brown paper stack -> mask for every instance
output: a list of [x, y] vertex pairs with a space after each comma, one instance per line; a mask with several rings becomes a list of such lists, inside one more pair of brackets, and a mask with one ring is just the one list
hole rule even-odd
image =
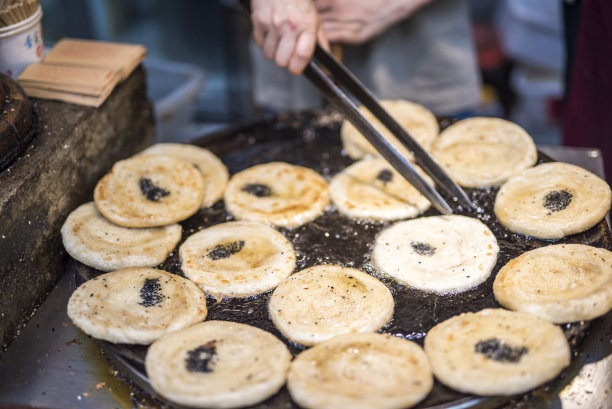
[[83, 105], [98, 107], [104, 102], [117, 84], [126, 78], [146, 57], [146, 47], [139, 45], [113, 43], [88, 40], [64, 39], [56, 44], [41, 63], [31, 64], [17, 79], [29, 96], [46, 99], [53, 99]]

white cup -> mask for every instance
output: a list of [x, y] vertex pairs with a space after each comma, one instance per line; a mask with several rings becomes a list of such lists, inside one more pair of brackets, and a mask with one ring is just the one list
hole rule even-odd
[[0, 72], [5, 74], [13, 78], [17, 78], [22, 71], [30, 64], [41, 61], [43, 56], [43, 42], [41, 24], [42, 8], [39, 6], [36, 12], [31, 16], [24, 20], [12, 25], [0, 28]]

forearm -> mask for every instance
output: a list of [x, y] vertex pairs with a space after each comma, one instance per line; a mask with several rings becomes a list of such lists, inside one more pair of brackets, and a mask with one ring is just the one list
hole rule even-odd
[[[433, 1], [434, 0], [384, 0], [383, 4], [384, 3], [390, 3], [390, 8], [394, 8], [397, 15], [399, 17], [396, 22], [404, 19], [409, 17], [425, 5]], [[391, 3], [395, 3], [395, 5], [391, 5]]]
[[379, 1], [363, 0], [314, 0], [320, 15], [322, 28], [330, 41], [349, 43], [362, 43], [380, 34], [392, 26], [409, 17], [426, 4], [433, 0], [383, 0]]

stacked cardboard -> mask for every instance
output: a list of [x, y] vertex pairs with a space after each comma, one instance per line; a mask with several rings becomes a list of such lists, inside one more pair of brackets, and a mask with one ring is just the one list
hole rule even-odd
[[38, 98], [58, 100], [83, 105], [98, 107], [104, 102], [117, 84], [126, 78], [146, 58], [146, 48], [140, 45], [115, 43], [87, 40], [63, 39], [52, 48], [42, 62], [29, 65], [18, 78], [20, 84], [29, 96]]

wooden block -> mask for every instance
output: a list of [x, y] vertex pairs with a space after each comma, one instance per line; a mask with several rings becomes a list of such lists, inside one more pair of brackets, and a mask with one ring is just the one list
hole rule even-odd
[[22, 87], [28, 96], [36, 98], [55, 100], [81, 105], [93, 107], [97, 107], [101, 106], [110, 94], [112, 90], [112, 88], [99, 96], [91, 96], [43, 89], [24, 86]]
[[89, 40], [63, 39], [57, 43], [47, 55], [43, 62], [31, 65], [21, 74], [18, 80], [28, 95], [35, 98], [50, 99], [88, 106], [99, 107], [111, 93], [117, 83], [127, 78], [131, 73], [146, 57], [146, 48], [141, 45], [105, 42]]
[[18, 78], [19, 83], [24, 87], [37, 88], [74, 93], [92, 96], [98, 96], [104, 93], [110, 88], [112, 89], [119, 81], [119, 72], [112, 69], [93, 67], [60, 65], [39, 63], [29, 65]]
[[44, 63], [53, 64], [75, 65], [105, 67], [119, 71], [120, 80], [125, 79], [130, 73], [146, 56], [146, 49], [143, 45], [104, 42], [91, 40], [73, 39], [68, 38], [60, 40], [45, 57]]

